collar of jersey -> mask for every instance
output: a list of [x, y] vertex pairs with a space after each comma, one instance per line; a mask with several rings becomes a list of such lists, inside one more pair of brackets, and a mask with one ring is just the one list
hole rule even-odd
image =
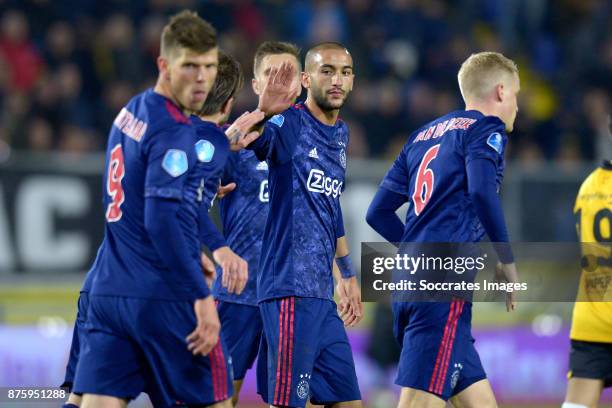
[[294, 106], [298, 109], [302, 109], [318, 123], [324, 127], [324, 129], [329, 130], [335, 130], [337, 126], [338, 126], [340, 122], [339, 118], [337, 119], [335, 124], [333, 125], [328, 125], [322, 122], [316, 118], [308, 108], [304, 102], [299, 103]]

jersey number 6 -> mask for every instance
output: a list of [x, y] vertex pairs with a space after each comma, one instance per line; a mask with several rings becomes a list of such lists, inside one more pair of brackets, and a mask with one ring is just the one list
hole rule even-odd
[[106, 213], [106, 220], [109, 222], [115, 222], [120, 220], [122, 216], [121, 206], [125, 198], [121, 182], [125, 174], [124, 159], [121, 145], [117, 144], [111, 151], [108, 169], [106, 188], [111, 201], [108, 205]]
[[440, 145], [438, 144], [428, 149], [424, 155], [422, 160], [419, 166], [417, 176], [415, 182], [415, 187], [412, 199], [414, 206], [414, 211], [417, 216], [422, 212], [431, 197], [434, 185], [434, 172], [428, 167], [432, 160], [436, 158]]

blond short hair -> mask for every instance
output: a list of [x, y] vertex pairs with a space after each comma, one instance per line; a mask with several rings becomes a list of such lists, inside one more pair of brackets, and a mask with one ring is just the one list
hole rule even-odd
[[461, 93], [465, 101], [473, 99], [481, 99], [495, 86], [502, 80], [505, 75], [518, 75], [518, 67], [514, 61], [497, 52], [481, 52], [472, 55], [464, 61], [458, 73], [458, 80]]

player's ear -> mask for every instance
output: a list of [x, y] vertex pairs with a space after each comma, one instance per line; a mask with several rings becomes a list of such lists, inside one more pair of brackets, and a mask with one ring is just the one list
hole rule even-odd
[[303, 88], [309, 89], [310, 87], [310, 75], [305, 71], [301, 73], [301, 83]]
[[504, 95], [505, 91], [503, 82], [498, 84], [497, 85], [495, 89], [496, 91], [496, 95], [495, 95], [498, 102], [502, 102], [504, 99]]
[[260, 93], [259, 85], [257, 80], [255, 79], [257, 78], [252, 78], [252, 86], [253, 92], [257, 95], [261, 94]]
[[170, 78], [168, 66], [169, 66], [169, 63], [167, 59], [161, 56], [158, 56], [157, 61], [158, 71], [159, 69], [160, 74], [164, 79], [165, 80], [169, 80]]

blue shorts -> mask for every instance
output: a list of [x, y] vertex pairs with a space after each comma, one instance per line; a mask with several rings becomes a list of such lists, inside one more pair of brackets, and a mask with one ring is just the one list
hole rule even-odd
[[396, 381], [398, 385], [426, 391], [435, 395], [446, 401], [476, 382], [487, 378], [474, 345], [474, 340], [471, 334], [471, 303], [460, 300], [455, 300], [449, 303], [431, 302], [393, 302], [394, 334], [402, 348]]
[[241, 380], [245, 377], [247, 370], [252, 367], [258, 352], [263, 330], [260, 311], [258, 307], [223, 301], [218, 301], [217, 307], [221, 324], [223, 337], [232, 360], [233, 373], [234, 380]]
[[130, 400], [136, 397], [143, 391], [147, 392], [154, 406], [159, 407], [194, 405], [208, 405], [228, 399], [232, 394], [231, 363], [222, 339], [208, 356], [194, 356], [187, 348], [186, 337], [196, 328], [196, 319], [192, 301], [159, 301], [147, 299], [90, 295], [86, 331], [87, 341], [81, 348], [74, 386], [74, 392], [104, 395]]
[[68, 389], [68, 393], [72, 391], [76, 369], [79, 357], [79, 352], [81, 345], [86, 341], [85, 336], [85, 323], [87, 319], [87, 312], [89, 301], [88, 292], [81, 292], [78, 299], [77, 306], [77, 314], [73, 331], [73, 334], [68, 363], [67, 362], [66, 372], [63, 384], [59, 387]]
[[346, 401], [361, 400], [351, 348], [343, 323], [338, 315], [335, 302], [329, 300], [314, 298], [287, 297], [260, 302], [264, 331], [257, 367], [258, 392], [266, 403], [282, 407], [304, 407], [308, 399], [316, 405], [325, 405]]

